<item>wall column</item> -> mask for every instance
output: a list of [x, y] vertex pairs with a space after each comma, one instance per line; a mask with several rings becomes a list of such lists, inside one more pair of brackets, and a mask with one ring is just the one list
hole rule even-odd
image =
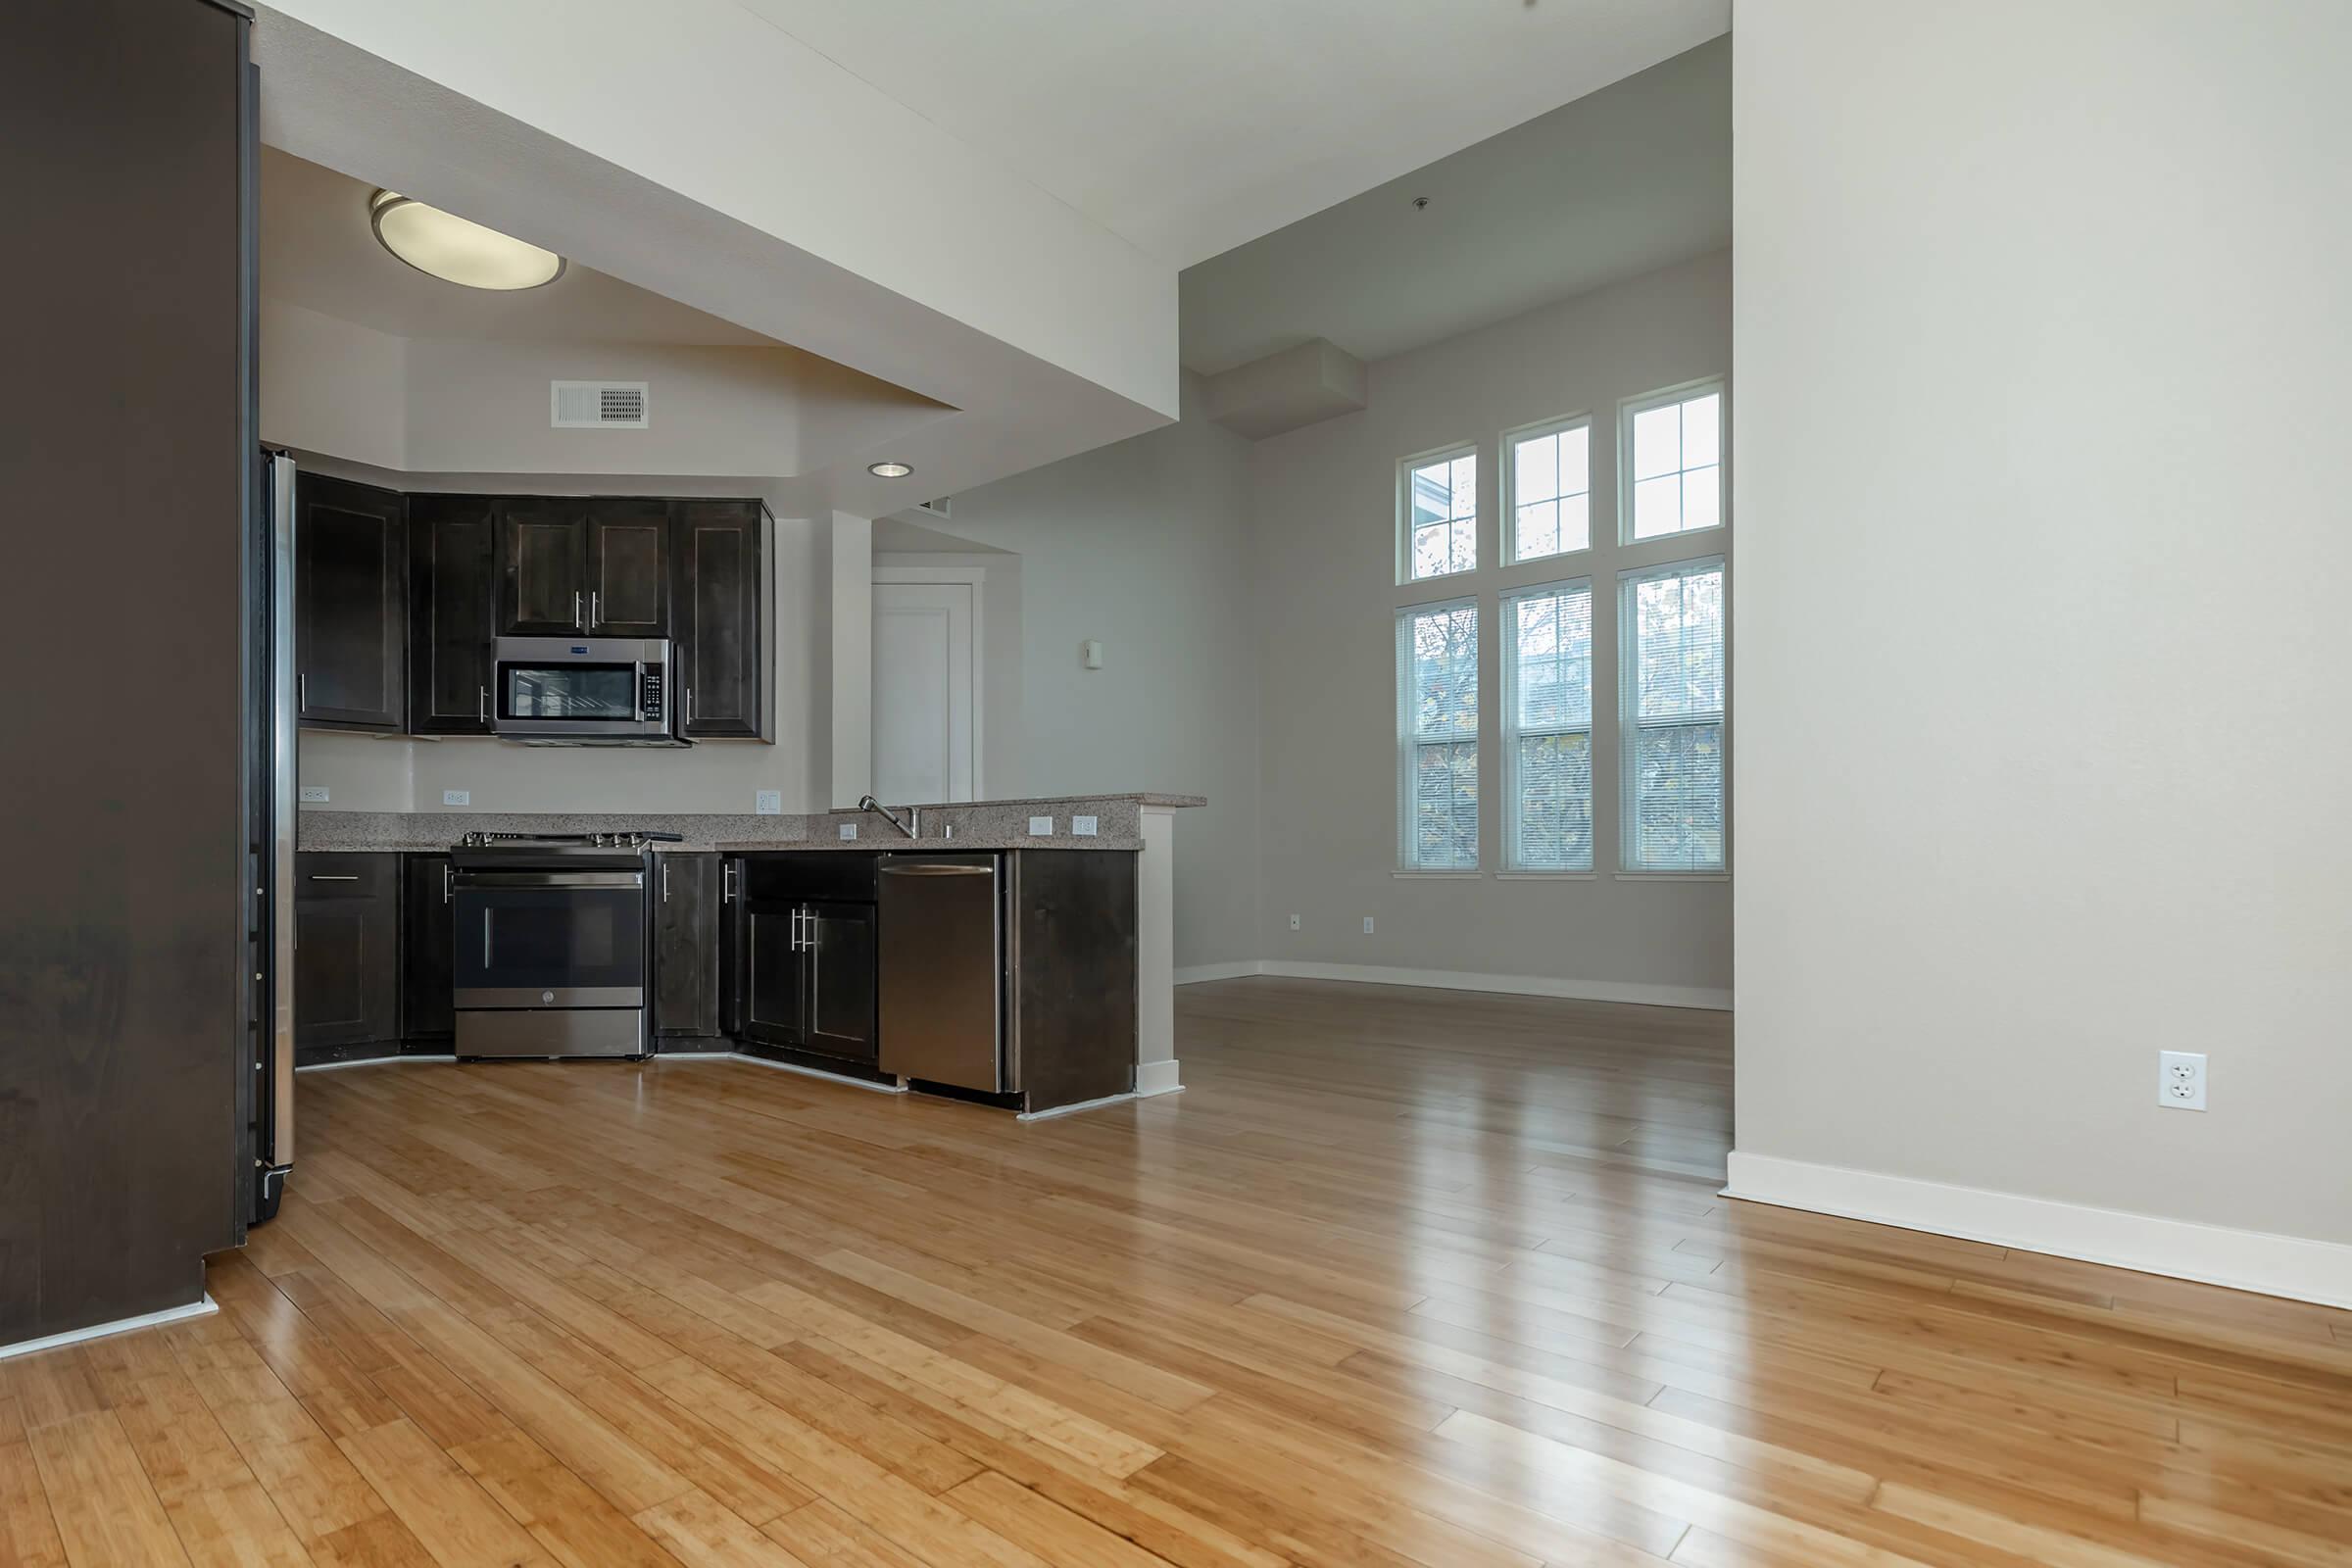
[[1175, 811], [1169, 808], [1145, 806], [1141, 811], [1144, 848], [1139, 857], [1137, 1094], [1146, 1096], [1175, 1092], [1182, 1088], [1175, 1052], [1174, 991], [1173, 839]]

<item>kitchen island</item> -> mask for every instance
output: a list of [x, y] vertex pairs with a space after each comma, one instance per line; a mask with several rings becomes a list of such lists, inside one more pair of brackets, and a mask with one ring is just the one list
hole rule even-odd
[[448, 956], [456, 937], [448, 848], [465, 835], [676, 835], [676, 843], [653, 843], [646, 875], [648, 1051], [729, 1054], [888, 1086], [953, 1094], [1032, 1114], [1182, 1087], [1173, 1048], [1173, 819], [1201, 797], [1137, 792], [902, 807], [807, 814], [380, 812], [304, 810], [299, 829], [310, 918], [299, 918], [297, 1025], [305, 1064], [394, 1055], [444, 1055], [451, 1051]]

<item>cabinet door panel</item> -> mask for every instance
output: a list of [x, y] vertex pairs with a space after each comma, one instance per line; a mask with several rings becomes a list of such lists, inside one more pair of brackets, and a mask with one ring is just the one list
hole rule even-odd
[[412, 547], [411, 676], [410, 726], [415, 733], [487, 733], [493, 640], [497, 625], [496, 536], [493, 502], [484, 497], [419, 496], [411, 498], [409, 523]]
[[805, 906], [803, 927], [808, 975], [808, 1048], [873, 1065], [877, 1059], [877, 1006], [876, 911], [873, 906], [817, 903]]
[[713, 855], [665, 853], [656, 856], [654, 1025], [657, 1035], [677, 1038], [715, 1037], [720, 1031], [720, 858]]
[[398, 731], [404, 719], [407, 568], [403, 499], [394, 492], [304, 472], [297, 481], [296, 566], [298, 702], [302, 723]]
[[454, 911], [450, 880], [451, 860], [447, 855], [411, 855], [403, 857], [402, 1004], [401, 1036], [405, 1040], [440, 1040], [454, 1037]]
[[748, 902], [743, 906], [743, 1038], [759, 1043], [798, 1048], [806, 1041], [806, 968], [798, 940], [800, 907], [792, 904]]
[[383, 854], [307, 854], [297, 857], [295, 966], [296, 1042], [298, 1050], [391, 1041], [398, 1037], [399, 939], [398, 856]]
[[592, 597], [591, 630], [602, 636], [655, 638], [666, 635], [669, 629], [668, 502], [609, 499], [590, 503], [588, 529]]
[[765, 661], [768, 638], [760, 510], [757, 502], [681, 502], [676, 504], [676, 675], [671, 682], [683, 707], [684, 733], [691, 738], [769, 738]]
[[510, 500], [501, 505], [500, 542], [503, 553], [502, 625], [506, 632], [524, 635], [558, 635], [585, 630], [588, 587], [585, 512], [578, 503], [541, 504]]

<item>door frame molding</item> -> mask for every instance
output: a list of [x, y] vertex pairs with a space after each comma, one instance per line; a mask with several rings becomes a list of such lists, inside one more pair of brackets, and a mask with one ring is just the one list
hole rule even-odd
[[984, 655], [986, 640], [985, 583], [988, 569], [977, 565], [942, 565], [938, 566], [874, 566], [870, 572], [871, 587], [896, 586], [965, 586], [970, 589], [972, 617], [971, 677], [971, 791], [973, 800], [987, 800], [984, 782], [986, 681]]

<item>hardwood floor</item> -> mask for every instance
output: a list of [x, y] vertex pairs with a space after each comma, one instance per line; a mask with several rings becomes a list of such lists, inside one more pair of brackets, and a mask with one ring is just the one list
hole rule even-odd
[[280, 1219], [210, 1269], [220, 1315], [0, 1363], [0, 1563], [634, 1564], [1113, 1568], [1527, 1568], [1531, 1565], [2352, 1564], [2352, 1314], [1717, 1199], [1730, 1117], [1729, 1018], [1692, 1012], [1257, 979], [1180, 992], [1185, 1095], [1026, 1126], [978, 1107], [873, 1094], [730, 1062], [371, 1066], [302, 1078], [303, 1155]]

